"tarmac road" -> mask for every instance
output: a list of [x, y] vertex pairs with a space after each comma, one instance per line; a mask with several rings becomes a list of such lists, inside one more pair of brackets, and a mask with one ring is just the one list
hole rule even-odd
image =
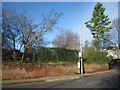
[[120, 86], [119, 83], [120, 85], [119, 81], [120, 81], [118, 70], [117, 70], [113, 72], [102, 73], [97, 75], [96, 75], [85, 77], [79, 78], [81, 79], [66, 80], [57, 81], [47, 82], [39, 82], [26, 84], [12, 85], [5, 87], [3, 87], [3, 89], [6, 88], [39, 88], [45, 90], [43, 89], [50, 88], [118, 88]]

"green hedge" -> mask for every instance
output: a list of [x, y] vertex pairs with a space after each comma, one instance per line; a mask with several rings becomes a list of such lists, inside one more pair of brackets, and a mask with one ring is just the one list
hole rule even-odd
[[33, 52], [33, 61], [49, 62], [61, 62], [59, 61], [64, 62], [70, 61], [68, 62], [73, 62], [73, 63], [78, 61], [78, 51], [74, 50], [70, 50], [62, 48], [52, 48], [42, 47], [38, 47], [40, 48], [35, 48]]
[[83, 57], [87, 64], [88, 63], [109, 63], [112, 59], [111, 55], [110, 57], [107, 57], [107, 53], [102, 51], [96, 51], [95, 48], [91, 47], [85, 47], [83, 54]]

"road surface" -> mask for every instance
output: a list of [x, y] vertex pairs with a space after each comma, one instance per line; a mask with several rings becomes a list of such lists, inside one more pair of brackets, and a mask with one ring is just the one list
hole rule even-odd
[[83, 77], [79, 79], [70, 80], [66, 80], [51, 82], [41, 82], [25, 84], [13, 85], [7, 86], [2, 88], [39, 88], [43, 89], [48, 88], [118, 88], [119, 82], [117, 81], [120, 81], [119, 74], [117, 70], [113, 72], [108, 72], [97, 75], [89, 76], [87, 77]]

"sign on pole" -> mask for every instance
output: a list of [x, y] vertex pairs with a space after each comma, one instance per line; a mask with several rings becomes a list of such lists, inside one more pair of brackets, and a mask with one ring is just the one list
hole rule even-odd
[[79, 52], [79, 57], [82, 57], [82, 52]]
[[80, 62], [78, 62], [78, 68], [80, 68]]

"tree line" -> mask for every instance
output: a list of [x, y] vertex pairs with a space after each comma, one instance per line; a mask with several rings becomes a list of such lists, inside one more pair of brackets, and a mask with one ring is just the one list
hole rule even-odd
[[[29, 57], [32, 56], [33, 52], [32, 51], [35, 47], [46, 46], [46, 44], [49, 42], [45, 41], [45, 40], [43, 36], [51, 31], [55, 30], [55, 26], [57, 23], [59, 19], [63, 14], [64, 13], [58, 13], [51, 9], [50, 13], [46, 15], [42, 14], [41, 15], [41, 19], [40, 23], [35, 24], [34, 21], [31, 16], [28, 15], [27, 11], [22, 11], [21, 13], [17, 13], [15, 10], [7, 9], [2, 9], [2, 42], [3, 58], [16, 60], [21, 58], [21, 62], [22, 61], [29, 55]], [[67, 31], [60, 29], [59, 33], [51, 43], [55, 46], [54, 47], [66, 48], [69, 49], [74, 50], [78, 49], [79, 45], [79, 35], [78, 37], [77, 33], [73, 33], [72, 31], [68, 30]], [[5, 57], [8, 55], [8, 58]], [[32, 57], [31, 58], [32, 60]]]
[[[52, 8], [48, 15], [42, 14], [40, 15], [41, 19], [38, 24], [34, 22], [35, 20], [26, 12], [28, 11], [23, 11], [19, 13], [18, 13], [14, 10], [2, 8], [2, 42], [3, 54], [4, 56], [10, 53], [11, 59], [16, 60], [17, 60], [19, 56], [21, 58], [19, 58], [22, 62], [27, 56], [31, 56], [32, 59], [35, 58], [35, 55], [33, 55], [36, 51], [38, 55], [38, 52], [36, 48], [37, 47], [38, 48], [47, 44], [43, 36], [51, 31], [56, 30], [55, 27], [63, 13], [59, 13], [55, 11]], [[104, 13], [105, 9], [102, 5], [101, 3], [97, 3], [94, 8], [92, 16], [92, 18], [86, 22], [85, 21], [86, 26], [90, 31], [93, 36], [92, 46], [92, 50], [94, 47], [96, 51], [99, 51], [109, 47], [109, 46], [118, 44], [119, 40], [120, 42], [119, 35], [120, 31], [118, 27], [118, 19], [115, 19], [111, 22], [109, 19], [108, 15], [105, 15]], [[76, 33], [71, 32], [73, 31], [62, 29], [61, 28], [59, 34], [55, 37], [53, 41], [51, 42], [55, 48], [61, 48], [61, 50], [65, 49], [75, 50], [79, 51], [79, 45], [80, 47], [79, 39], [79, 35]], [[84, 51], [86, 50], [88, 49], [84, 49]], [[83, 47], [86, 48], [86, 46]], [[34, 53], [33, 51], [34, 49]]]

